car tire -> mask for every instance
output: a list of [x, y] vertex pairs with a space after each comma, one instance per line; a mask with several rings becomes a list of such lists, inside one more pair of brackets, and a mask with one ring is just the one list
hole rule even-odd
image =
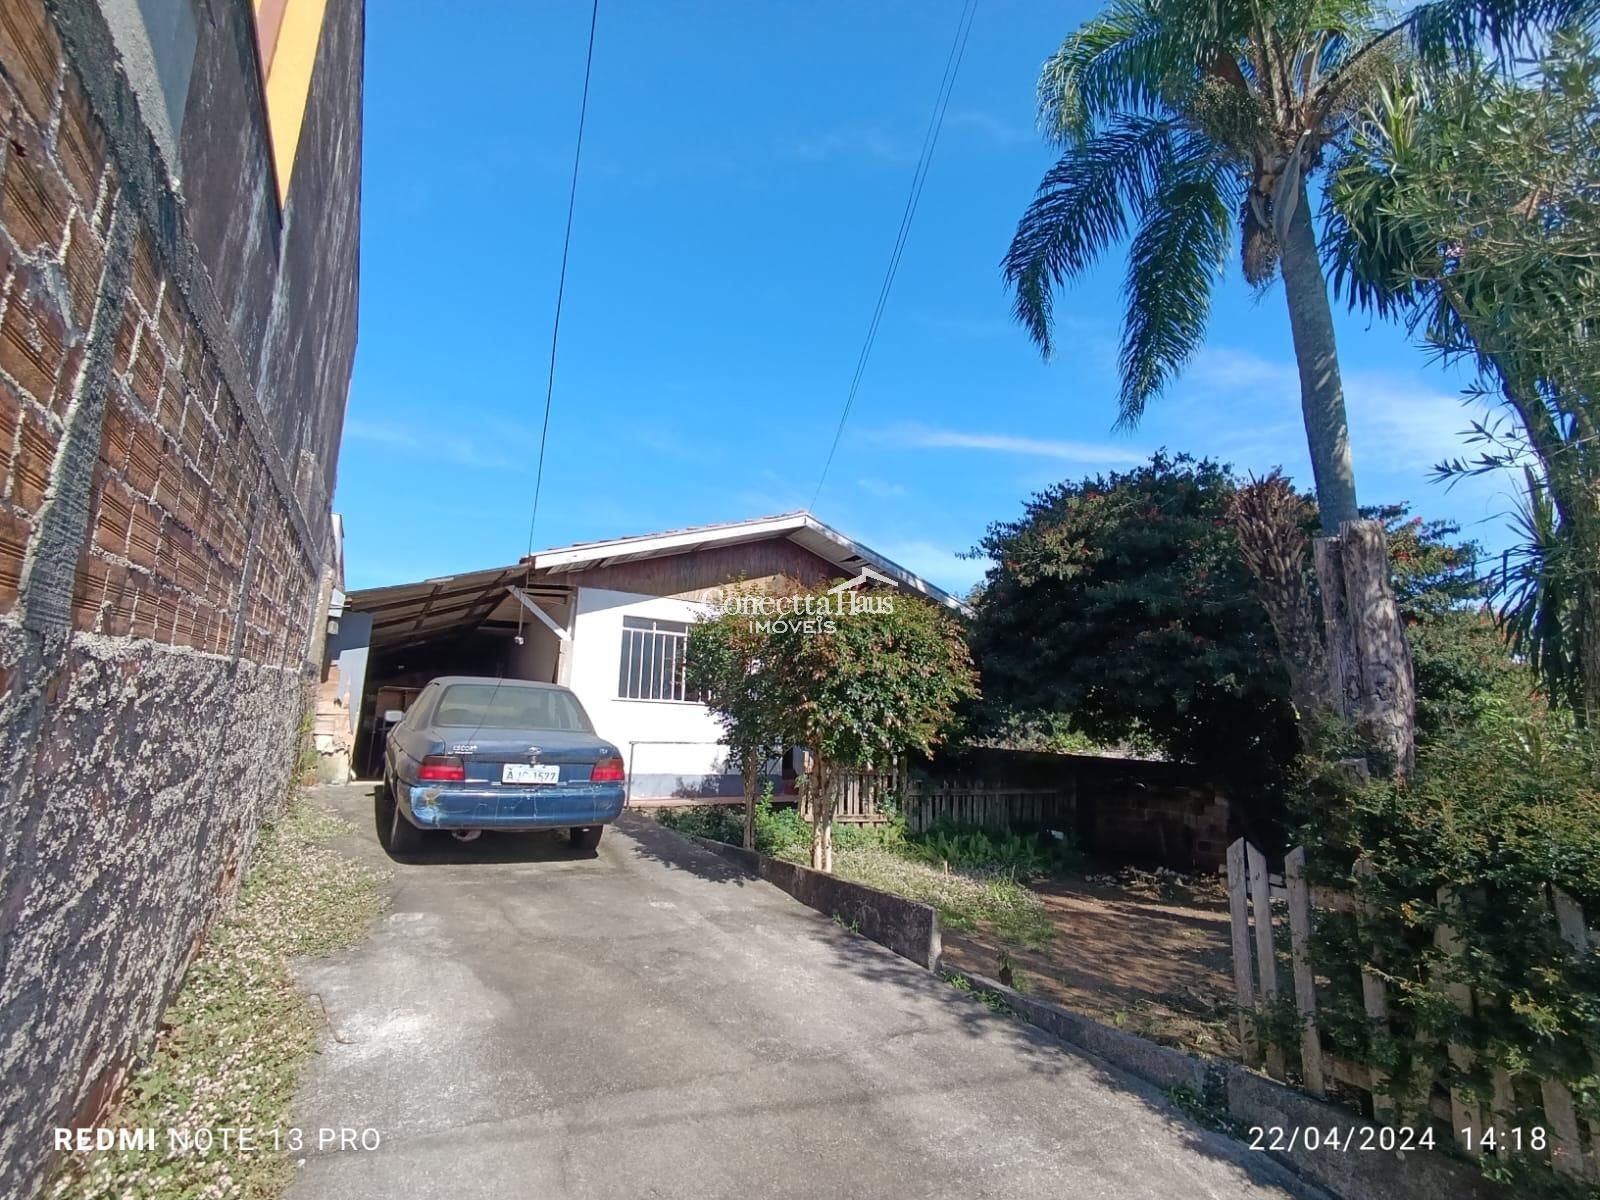
[[385, 780], [379, 787], [375, 795], [375, 821], [378, 838], [384, 849], [393, 857], [401, 857], [415, 852], [420, 847], [422, 832], [409, 822], [402, 813], [389, 783]]
[[594, 851], [598, 849], [605, 826], [596, 825], [587, 827], [574, 828], [569, 831], [570, 842], [575, 850]]
[[392, 827], [394, 799], [386, 778], [374, 790], [374, 827], [379, 842], [387, 851]]

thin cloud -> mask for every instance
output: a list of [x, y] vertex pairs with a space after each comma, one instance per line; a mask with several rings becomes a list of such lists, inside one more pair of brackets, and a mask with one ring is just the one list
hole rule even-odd
[[[1391, 471], [1424, 472], [1445, 458], [1462, 453], [1464, 432], [1487, 411], [1483, 404], [1464, 402], [1463, 397], [1431, 387], [1405, 371], [1358, 369], [1343, 372], [1343, 383], [1357, 468], [1364, 462]], [[1298, 410], [1300, 387], [1298, 371], [1292, 362], [1268, 359], [1236, 348], [1218, 347], [1202, 350], [1186, 375], [1186, 383], [1202, 395], [1235, 404], [1287, 404]], [[1249, 441], [1252, 452], [1273, 451], [1298, 463], [1305, 454], [1303, 428], [1296, 422], [1286, 421], [1267, 427], [1253, 425]]]
[[1130, 465], [1142, 461], [1147, 455], [1135, 447], [1118, 444], [1047, 439], [997, 432], [951, 430], [911, 423], [903, 423], [871, 434], [872, 439], [885, 444], [922, 449], [962, 449], [1051, 459], [1090, 465]]
[[862, 478], [857, 481], [859, 487], [869, 495], [884, 498], [898, 497], [907, 495], [907, 489], [902, 485], [875, 478]]
[[393, 446], [414, 447], [420, 444], [418, 437], [410, 429], [384, 422], [376, 422], [357, 419], [347, 419], [343, 428], [343, 438], [353, 440]]
[[969, 132], [997, 147], [1006, 148], [1026, 143], [1032, 144], [1038, 140], [1037, 134], [1030, 128], [1014, 124], [987, 112], [971, 110], [947, 114], [946, 127]]
[[789, 139], [780, 148], [786, 157], [809, 162], [824, 162], [839, 158], [863, 158], [886, 164], [901, 164], [916, 161], [917, 153], [911, 144], [876, 126], [846, 126], [805, 137]]
[[443, 435], [431, 432], [426, 437], [409, 426], [391, 422], [365, 420], [357, 418], [345, 421], [344, 439], [393, 448], [414, 451], [424, 450], [458, 464], [479, 469], [504, 469], [513, 466], [513, 462], [497, 451], [485, 447], [471, 438], [459, 435]]

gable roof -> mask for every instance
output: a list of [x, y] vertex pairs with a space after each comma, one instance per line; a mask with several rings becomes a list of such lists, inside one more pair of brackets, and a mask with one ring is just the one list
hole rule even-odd
[[804, 510], [753, 519], [574, 544], [543, 550], [505, 566], [348, 593], [348, 609], [373, 614], [372, 644], [398, 645], [426, 640], [454, 626], [476, 627], [508, 598], [508, 586], [522, 584], [532, 570], [534, 595], [540, 593], [539, 581], [555, 582], [562, 575], [597, 567], [761, 541], [781, 536], [853, 577], [868, 567], [902, 588], [967, 617], [972, 612], [965, 603], [865, 545], [848, 538]]
[[965, 615], [971, 615], [965, 603], [865, 545], [850, 539], [804, 510], [728, 523], [697, 526], [666, 532], [588, 542], [541, 551], [532, 556], [534, 570], [550, 574], [758, 541], [781, 536], [854, 576], [868, 566], [897, 585]]

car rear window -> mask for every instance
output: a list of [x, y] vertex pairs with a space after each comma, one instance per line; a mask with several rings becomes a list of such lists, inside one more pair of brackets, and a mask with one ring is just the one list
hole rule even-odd
[[493, 684], [454, 684], [445, 689], [432, 722], [437, 725], [511, 729], [544, 729], [583, 732], [593, 732], [585, 714], [574, 698], [564, 690], [506, 687]]

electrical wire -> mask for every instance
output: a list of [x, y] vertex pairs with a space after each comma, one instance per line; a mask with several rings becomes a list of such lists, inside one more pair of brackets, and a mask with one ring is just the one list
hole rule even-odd
[[899, 266], [929, 169], [975, 16], [977, 0], [965, 0], [945, 66], [896, 238], [865, 339], [857, 361], [844, 406], [812, 499], [813, 510], [824, 486], [861, 383]]
[[[552, 406], [560, 327], [572, 233], [595, 45], [599, 0], [593, 0], [585, 64], [584, 78], [572, 169], [549, 357], [546, 392], [526, 550], [527, 568], [524, 587], [530, 584], [533, 566], [532, 554]], [[519, 601], [518, 636], [520, 641], [525, 613]]]

